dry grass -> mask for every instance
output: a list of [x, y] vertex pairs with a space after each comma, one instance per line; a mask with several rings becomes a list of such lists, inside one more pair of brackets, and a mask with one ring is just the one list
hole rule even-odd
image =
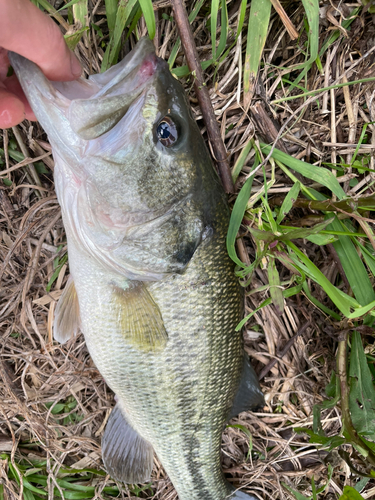
[[[19, 126], [17, 137], [11, 130], [0, 135], [0, 145], [5, 151], [3, 167], [12, 185], [0, 184], [0, 294], [1, 368], [0, 451], [11, 453], [12, 464], [36, 458], [46, 458], [50, 496], [61, 466], [101, 468], [100, 441], [114, 399], [88, 355], [82, 335], [62, 347], [53, 342], [51, 327], [56, 303], [70, 271], [64, 263], [49, 293], [45, 290], [56, 268], [56, 259], [62, 259], [66, 251], [64, 231], [53, 187], [53, 163], [45, 134], [38, 124], [24, 123]], [[273, 359], [278, 359], [262, 380], [267, 404], [261, 413], [244, 413], [232, 422], [242, 425], [252, 433], [253, 441], [251, 460], [247, 462], [248, 438], [240, 429], [228, 428], [223, 435], [223, 466], [228, 478], [236, 487], [244, 486], [265, 499], [293, 498], [282, 485], [282, 482], [310, 496], [312, 476], [319, 485], [327, 480], [327, 459], [334, 467], [333, 477], [325, 494], [329, 498], [338, 498], [345, 484], [351, 484], [350, 471], [344, 461], [308, 444], [305, 436], [296, 434], [293, 427], [311, 427], [313, 405], [322, 401], [335, 361], [336, 341], [327, 335], [326, 320], [303, 295], [287, 300], [285, 312], [280, 318], [271, 305], [258, 312], [247, 325], [244, 332], [246, 350], [252, 357], [258, 374]], [[374, 121], [372, 85], [357, 85], [332, 91], [314, 100], [293, 118], [283, 142], [288, 154], [313, 162], [350, 162], [364, 124]], [[219, 68], [213, 86], [214, 68], [206, 70], [207, 83], [232, 166], [249, 138], [261, 139], [250, 112], [243, 109], [240, 96], [241, 53], [247, 41], [242, 37]], [[303, 61], [304, 35], [292, 43], [278, 17], [274, 14], [255, 98], [275, 121], [277, 129], [304, 102], [300, 99], [273, 105], [270, 100], [284, 96], [277, 86], [285, 75], [290, 80], [296, 77], [286, 67]], [[364, 14], [354, 22], [348, 39], [344, 34], [323, 56], [324, 76], [314, 70], [309, 73], [308, 90], [325, 87], [358, 62], [346, 75], [347, 80], [374, 75], [374, 52], [365, 58], [361, 57], [373, 45], [374, 27], [371, 16]], [[78, 45], [76, 51], [87, 74], [98, 71], [103, 54], [97, 31], [93, 29]], [[177, 37], [173, 21], [161, 17], [163, 12], [170, 14], [168, 3], [159, 3], [156, 43], [159, 56], [167, 58]], [[332, 256], [322, 248], [300, 240], [299, 245], [332, 282], [339, 271]], [[140, 492], [140, 497], [172, 500], [177, 496], [156, 459], [150, 495]], [[198, 17], [194, 24], [195, 40], [201, 60], [210, 59], [211, 43], [205, 17]], [[373, 192], [374, 174], [359, 176], [359, 184], [351, 188], [349, 180], [359, 174], [353, 170], [344, 179], [344, 189], [352, 194]], [[341, 429], [340, 412], [335, 408], [324, 412], [323, 427], [328, 435], [333, 435]], [[276, 170], [276, 180], [268, 194], [284, 196], [292, 186], [281, 170]], [[89, 1], [91, 19], [105, 31], [104, 1]], [[7, 479], [7, 467], [4, 461], [1, 473], [9, 498], [22, 498], [22, 491], [15, 481]], [[374, 168], [375, 127], [370, 123], [368, 130], [369, 140], [358, 153], [369, 154], [369, 167]], [[252, 261], [254, 256], [253, 243], [247, 232], [238, 250], [242, 258]], [[289, 6], [288, 13], [300, 33], [304, 13], [298, 2]], [[197, 122], [202, 126], [201, 114], [189, 80], [185, 84]], [[294, 208], [289, 219], [297, 225], [311, 217], [311, 211]], [[102, 487], [114, 483], [107, 477], [94, 479], [98, 498], [106, 498]], [[259, 268], [251, 284], [251, 291], [268, 283], [267, 278]], [[261, 303], [265, 296], [260, 292], [247, 297], [248, 312]], [[55, 404], [77, 401], [77, 405], [68, 412], [53, 414]], [[332, 18], [326, 15], [321, 28], [323, 34], [333, 27], [332, 20], [340, 20], [336, 10]], [[236, 24], [238, 2], [230, 2], [229, 21], [234, 30]], [[40, 173], [41, 186], [36, 187], [31, 162], [39, 168], [44, 165], [46, 173]], [[263, 189], [264, 175], [259, 171], [252, 188], [254, 193]], [[237, 193], [252, 162], [249, 157], [236, 184]], [[17, 162], [10, 153], [15, 150], [26, 152], [30, 160]], [[375, 483], [370, 480], [362, 496], [373, 499]], [[280, 358], [281, 349], [294, 337], [287, 352]], [[134, 493], [123, 487], [122, 498], [130, 498]], [[264, 172], [268, 181], [271, 177], [271, 165], [267, 164]], [[324, 303], [327, 299], [316, 289], [316, 297]], [[140, 34], [146, 34], [145, 24], [140, 20]], [[176, 64], [184, 63], [181, 51]], [[304, 324], [303, 332], [296, 335]]]

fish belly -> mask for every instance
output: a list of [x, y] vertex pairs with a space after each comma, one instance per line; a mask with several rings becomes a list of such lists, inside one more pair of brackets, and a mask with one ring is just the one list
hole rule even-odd
[[[121, 277], [99, 266], [92, 257], [79, 251], [69, 241], [69, 255], [80, 306], [82, 328], [89, 351], [98, 369], [119, 399], [131, 426], [145, 439], [150, 442], [178, 492], [180, 500], [223, 500], [228, 494], [228, 488], [220, 468], [220, 448], [222, 431], [238, 385], [242, 363], [241, 335], [234, 330], [241, 316], [241, 302], [240, 291], [222, 241], [212, 246], [201, 244], [183, 275], [172, 275], [161, 281], [149, 283], [147, 289], [160, 311], [168, 338], [164, 348], [160, 350], [145, 350], [124, 336], [118, 310], [113, 304], [113, 286], [121, 286]], [[149, 322], [156, 320], [150, 316]]]

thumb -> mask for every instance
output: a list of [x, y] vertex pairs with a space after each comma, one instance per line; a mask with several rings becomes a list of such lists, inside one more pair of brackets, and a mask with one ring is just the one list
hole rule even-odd
[[0, 0], [0, 46], [17, 53], [36, 63], [50, 80], [61, 81], [73, 80], [79, 77], [81, 73], [81, 67], [75, 56], [69, 49], [58, 26], [46, 15], [28, 0]]

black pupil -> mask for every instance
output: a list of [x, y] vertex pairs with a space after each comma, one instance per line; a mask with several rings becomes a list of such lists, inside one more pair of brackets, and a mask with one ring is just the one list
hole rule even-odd
[[162, 139], [168, 139], [171, 134], [170, 127], [168, 123], [166, 122], [161, 122], [158, 127], [157, 132], [159, 138]]

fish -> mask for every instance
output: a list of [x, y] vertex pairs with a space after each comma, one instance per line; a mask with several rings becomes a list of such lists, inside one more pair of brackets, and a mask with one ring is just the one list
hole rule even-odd
[[150, 480], [155, 452], [176, 490], [180, 500], [257, 499], [254, 495], [237, 490], [226, 480], [220, 466], [221, 436], [227, 421], [241, 412], [262, 407], [264, 398], [255, 373], [243, 348], [241, 332], [235, 330], [243, 315], [243, 295], [226, 248], [226, 236], [230, 215], [227, 200], [182, 86], [171, 73], [166, 62], [157, 56], [150, 40], [143, 37], [122, 61], [105, 72], [71, 82], [50, 82], [35, 64], [15, 53], [8, 56], [37, 118], [48, 135], [55, 161], [54, 180], [67, 238], [70, 276], [56, 308], [53, 337], [63, 343], [81, 330], [93, 361], [116, 397], [116, 404], [110, 415], [102, 439], [102, 455], [105, 468], [112, 478], [127, 483], [144, 483]]

